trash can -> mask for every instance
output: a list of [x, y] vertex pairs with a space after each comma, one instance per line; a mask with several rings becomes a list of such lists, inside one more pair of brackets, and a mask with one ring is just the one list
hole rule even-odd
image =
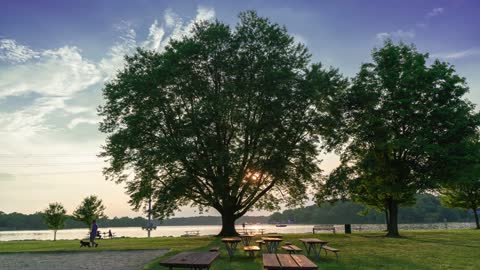
[[351, 228], [351, 224], [345, 224], [345, 234], [351, 234], [352, 233]]

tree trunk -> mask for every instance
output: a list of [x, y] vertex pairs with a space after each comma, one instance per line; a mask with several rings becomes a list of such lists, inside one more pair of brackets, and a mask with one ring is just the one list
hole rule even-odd
[[57, 230], [54, 230], [54, 241], [56, 241], [56, 238]]
[[473, 209], [475, 219], [476, 223], [476, 229], [480, 229], [480, 225], [479, 220], [477, 209]]
[[390, 230], [389, 229], [389, 217], [388, 208], [386, 207], [384, 211], [385, 213], [385, 222], [387, 229], [386, 231]]
[[237, 236], [238, 234], [235, 228], [235, 221], [236, 219], [234, 214], [233, 211], [232, 211], [227, 210], [222, 212], [222, 227], [221, 232], [217, 235], [220, 236], [224, 237], [231, 236]]
[[387, 208], [388, 214], [388, 218], [389, 218], [387, 226], [387, 237], [399, 237], [398, 224], [398, 204], [395, 200], [391, 199], [390, 199], [388, 203], [388, 210]]

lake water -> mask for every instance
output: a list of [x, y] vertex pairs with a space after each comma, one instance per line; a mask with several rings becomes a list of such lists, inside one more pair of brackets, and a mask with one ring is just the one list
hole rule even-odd
[[[185, 234], [186, 231], [199, 231], [200, 235], [214, 235], [220, 232], [221, 226], [217, 225], [196, 225], [192, 226], [158, 226], [157, 229], [152, 231], [151, 237], [167, 237], [172, 236], [177, 237]], [[53, 239], [53, 231], [47, 230], [37, 230], [33, 231], [0, 231], [0, 241], [25, 240], [49, 240]], [[262, 230], [266, 233], [278, 233], [282, 234], [295, 233], [312, 233], [313, 224], [308, 225], [290, 224], [285, 227], [277, 227], [271, 224], [261, 224], [257, 225], [246, 225], [246, 229], [251, 230]], [[409, 224], [399, 224], [400, 230], [445, 229], [466, 229], [475, 227], [475, 223], [455, 223], [450, 223]], [[110, 228], [99, 228], [100, 232], [108, 232], [109, 229], [114, 233], [116, 237], [137, 237], [135, 238], [147, 237], [147, 232], [139, 227], [120, 227]], [[87, 229], [66, 229], [57, 231], [57, 239], [80, 239], [87, 238], [88, 233]], [[352, 231], [382, 231], [386, 229], [386, 226], [382, 224], [352, 224]], [[344, 232], [344, 225], [334, 225], [338, 232]], [[239, 232], [242, 230], [242, 225], [235, 226]]]

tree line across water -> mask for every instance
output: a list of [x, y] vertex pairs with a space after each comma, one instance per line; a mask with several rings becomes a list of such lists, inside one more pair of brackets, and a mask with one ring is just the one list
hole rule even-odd
[[[237, 220], [237, 224], [248, 223], [248, 224], [261, 223], [287, 223], [292, 222], [298, 224], [342, 224], [346, 223], [359, 224], [381, 224], [385, 223], [385, 216], [384, 214], [374, 210], [367, 211], [365, 206], [348, 201], [331, 204], [326, 204], [321, 207], [313, 205], [302, 208], [290, 209], [281, 212], [276, 212], [269, 216], [245, 216]], [[472, 211], [449, 208], [442, 206], [439, 198], [428, 194], [416, 195], [417, 200], [414, 206], [400, 208], [399, 215], [399, 219], [401, 223], [426, 223], [443, 222], [446, 220], [449, 222], [470, 222], [474, 221]], [[8, 213], [0, 212], [0, 230], [40, 230], [49, 229], [44, 220], [44, 213], [40, 212], [34, 214]], [[221, 225], [221, 217], [215, 216], [200, 216], [196, 217], [171, 218], [155, 224], [159, 226], [198, 225]], [[107, 218], [103, 217], [97, 221], [100, 227], [142, 227], [147, 223], [147, 219], [140, 217], [121, 217]], [[77, 220], [72, 216], [66, 215], [64, 229], [82, 228], [86, 227], [85, 223]]]

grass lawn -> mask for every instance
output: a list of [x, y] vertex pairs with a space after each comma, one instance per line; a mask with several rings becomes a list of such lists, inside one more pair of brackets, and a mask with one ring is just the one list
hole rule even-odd
[[[323, 252], [321, 260], [316, 260], [310, 257], [322, 270], [327, 269], [480, 269], [480, 230], [454, 230], [442, 231], [437, 230], [433, 231], [402, 231], [402, 238], [395, 239], [385, 238], [382, 233], [355, 233], [351, 235], [339, 234], [316, 234], [315, 236], [330, 242], [329, 246], [341, 249], [339, 263], [335, 262], [335, 257], [332, 253], [325, 257]], [[194, 238], [141, 238], [105, 240], [99, 242], [101, 246], [97, 249], [79, 248], [78, 241], [17, 241], [0, 243], [0, 253], [11, 252], [66, 251], [77, 251], [82, 250], [94, 252], [101, 250], [124, 250], [170, 248], [170, 252], [162, 258], [158, 258], [144, 268], [151, 270], [167, 269], [158, 266], [158, 262], [179, 252], [189, 250], [206, 251], [212, 246], [221, 246], [221, 255], [212, 265], [211, 270], [239, 270], [262, 269], [261, 254], [252, 259], [244, 253], [240, 244], [231, 263], [225, 249], [219, 238], [211, 237], [196, 237]], [[302, 248], [302, 244], [297, 239], [314, 236], [309, 234], [284, 234], [284, 241], [288, 241]]]

